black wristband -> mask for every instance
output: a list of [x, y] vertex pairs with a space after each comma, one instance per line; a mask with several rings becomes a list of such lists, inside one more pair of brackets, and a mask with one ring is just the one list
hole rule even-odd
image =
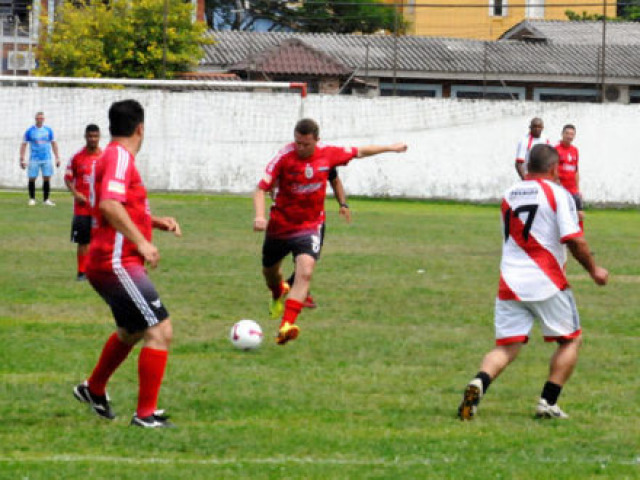
[[347, 203], [340, 203], [340, 207], [346, 208], [350, 208], [349, 207]]

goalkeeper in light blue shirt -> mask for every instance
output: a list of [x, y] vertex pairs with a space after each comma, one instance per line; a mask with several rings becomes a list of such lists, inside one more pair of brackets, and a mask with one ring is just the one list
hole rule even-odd
[[[44, 112], [38, 112], [35, 117], [35, 125], [31, 126], [25, 133], [20, 149], [20, 167], [27, 170], [28, 180], [29, 200], [28, 204], [31, 206], [36, 205], [35, 194], [35, 182], [41, 170], [43, 181], [43, 204], [50, 206], [56, 206], [49, 198], [50, 186], [50, 179], [53, 174], [52, 151], [55, 157], [56, 167], [60, 167], [60, 162], [57, 144], [54, 138], [53, 130], [49, 127], [44, 125]], [[25, 156], [27, 144], [29, 144], [30, 150], [29, 162], [25, 162]]]

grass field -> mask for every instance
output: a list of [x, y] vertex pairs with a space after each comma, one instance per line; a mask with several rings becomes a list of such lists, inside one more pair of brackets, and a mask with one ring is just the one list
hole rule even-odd
[[[398, 201], [351, 200], [355, 220], [349, 227], [338, 218], [331, 198], [324, 255], [316, 272], [313, 289], [319, 309], [302, 313], [300, 339], [282, 348], [273, 343], [277, 325], [266, 318], [268, 294], [260, 274], [259, 258], [262, 236], [252, 232], [252, 200], [238, 196], [152, 195], [153, 212], [176, 216], [182, 223], [184, 238], [156, 234], [163, 261], [152, 277], [173, 318], [175, 337], [160, 401], [180, 428], [158, 432], [128, 428], [137, 397], [136, 351], [114, 376], [108, 388], [119, 417], [111, 423], [99, 419], [73, 398], [70, 389], [88, 375], [113, 325], [108, 309], [86, 283], [75, 283], [75, 247], [68, 242], [72, 203], [64, 193], [54, 194], [57, 208], [27, 207], [25, 193], [0, 193], [0, 478], [23, 479], [82, 478], [141, 479], [253, 478], [528, 479], [640, 478], [640, 347], [640, 257], [638, 253], [640, 218], [637, 211], [589, 210], [586, 223], [589, 240], [599, 262], [611, 270], [610, 286], [599, 289], [572, 260], [568, 268], [582, 317], [585, 339], [578, 368], [559, 401], [572, 418], [559, 422], [533, 420], [534, 408], [547, 372], [547, 359], [555, 347], [542, 343], [538, 326], [520, 358], [492, 387], [473, 422], [463, 423], [454, 418], [464, 384], [475, 374], [482, 356], [493, 344], [492, 313], [501, 243], [497, 207]], [[268, 337], [260, 350], [247, 353], [234, 350], [226, 338], [231, 325], [240, 318], [256, 319]]]

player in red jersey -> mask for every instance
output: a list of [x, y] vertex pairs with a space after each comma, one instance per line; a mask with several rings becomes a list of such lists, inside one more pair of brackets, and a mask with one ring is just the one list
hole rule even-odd
[[[281, 345], [298, 337], [299, 327], [294, 324], [309, 290], [311, 279], [321, 246], [320, 230], [324, 220], [324, 205], [327, 179], [332, 168], [348, 164], [353, 158], [370, 156], [386, 152], [405, 152], [408, 146], [403, 143], [382, 146], [344, 147], [319, 144], [319, 126], [311, 118], [298, 121], [294, 130], [294, 141], [283, 148], [269, 164], [264, 177], [259, 183], [254, 196], [255, 217], [254, 231], [266, 231], [262, 254], [263, 274], [273, 298], [270, 308], [271, 317], [276, 318], [283, 314], [276, 342]], [[294, 254], [296, 278], [289, 293], [280, 268], [283, 258], [290, 253]], [[270, 191], [277, 186], [277, 193], [271, 207], [268, 223], [265, 214], [265, 193]], [[284, 296], [288, 293], [288, 298], [284, 303]]]
[[576, 130], [575, 126], [571, 124], [566, 124], [562, 130], [562, 139], [555, 147], [559, 156], [559, 167], [558, 167], [560, 183], [568, 190], [574, 199], [578, 213], [581, 228], [583, 226], [584, 212], [583, 202], [579, 187], [579, 153], [577, 147], [572, 144], [576, 134]]
[[168, 351], [172, 337], [172, 325], [168, 314], [144, 268], [145, 262], [155, 269], [160, 259], [159, 251], [152, 242], [152, 228], [182, 234], [177, 221], [170, 217], [156, 217], [151, 214], [147, 198], [147, 193], [135, 164], [135, 155], [140, 149], [144, 135], [144, 110], [136, 100], [126, 100], [113, 103], [109, 111], [111, 141], [94, 166], [93, 212], [94, 226], [92, 231], [87, 276], [92, 286], [111, 308], [117, 327], [104, 346], [100, 357], [90, 377], [74, 388], [74, 395], [78, 400], [89, 404], [96, 414], [111, 420], [116, 416], [111, 409], [106, 391], [107, 381], [126, 358], [135, 344], [142, 339], [143, 345], [138, 360], [139, 393], [137, 408], [130, 425], [150, 428], [159, 428], [172, 426], [163, 412], [157, 409], [157, 401], [167, 361]]
[[77, 244], [77, 281], [86, 280], [86, 266], [89, 248], [91, 227], [91, 207], [89, 201], [91, 180], [93, 172], [93, 165], [102, 152], [99, 146], [100, 138], [100, 131], [98, 126], [94, 124], [88, 124], [85, 130], [85, 137], [86, 145], [70, 159], [67, 165], [64, 180], [67, 187], [74, 197], [74, 214], [72, 224], [71, 241]]

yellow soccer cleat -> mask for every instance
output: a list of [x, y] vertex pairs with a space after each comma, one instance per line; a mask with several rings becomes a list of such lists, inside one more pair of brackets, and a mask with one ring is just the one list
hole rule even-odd
[[284, 311], [284, 301], [286, 296], [290, 290], [290, 285], [286, 282], [282, 282], [281, 286], [282, 292], [280, 296], [276, 299], [271, 299], [269, 306], [269, 314], [271, 319], [274, 320], [279, 319], [282, 315]]
[[287, 322], [280, 327], [279, 332], [276, 338], [276, 342], [278, 345], [282, 345], [286, 344], [289, 340], [294, 340], [299, 336], [300, 328], [296, 325]]

